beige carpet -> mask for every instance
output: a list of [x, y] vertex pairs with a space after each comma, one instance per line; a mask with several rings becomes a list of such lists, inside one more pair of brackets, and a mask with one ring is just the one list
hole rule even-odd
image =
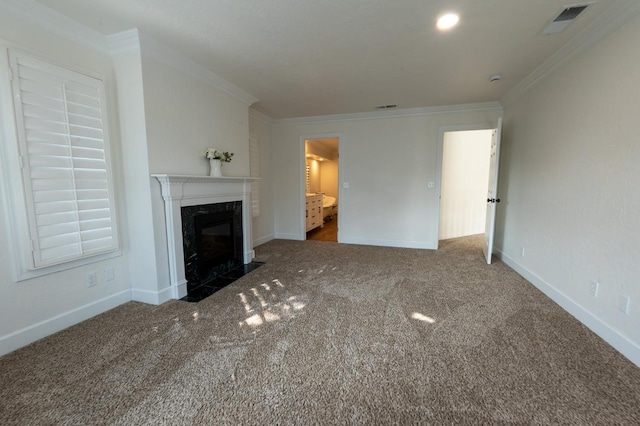
[[187, 424], [480, 424], [640, 424], [640, 370], [503, 264], [484, 265], [478, 237], [445, 241], [437, 251], [369, 247], [316, 242], [273, 241], [258, 248], [258, 259], [268, 263], [198, 304], [175, 301], [156, 307], [132, 302], [1, 358], [0, 359], [0, 425]]

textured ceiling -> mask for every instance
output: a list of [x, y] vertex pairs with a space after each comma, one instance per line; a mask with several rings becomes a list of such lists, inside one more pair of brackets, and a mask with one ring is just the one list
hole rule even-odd
[[[567, 4], [566, 0], [254, 0], [38, 0], [42, 4], [66, 15], [106, 35], [134, 28], [183, 53], [260, 100], [253, 108], [274, 118], [283, 118], [372, 111], [378, 105], [398, 104], [398, 108], [428, 107], [499, 100], [504, 94], [527, 76], [616, 0], [600, 0], [590, 7], [564, 33], [546, 36], [540, 34], [543, 27]], [[435, 30], [435, 19], [445, 11], [457, 11], [462, 18], [457, 28], [443, 34]], [[489, 83], [489, 75], [503, 73], [502, 82]]]

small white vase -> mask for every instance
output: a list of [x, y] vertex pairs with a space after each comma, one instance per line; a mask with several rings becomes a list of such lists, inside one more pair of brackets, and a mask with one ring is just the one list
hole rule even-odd
[[222, 177], [221, 161], [218, 159], [210, 159], [210, 176], [213, 177]]

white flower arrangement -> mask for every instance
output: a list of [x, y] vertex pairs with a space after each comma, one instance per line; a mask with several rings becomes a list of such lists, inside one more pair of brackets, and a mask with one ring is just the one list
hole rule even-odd
[[214, 148], [207, 148], [204, 154], [206, 159], [217, 159], [221, 161], [222, 162], [229, 162], [231, 161], [234, 154], [235, 153], [226, 152], [222, 152], [218, 151]]

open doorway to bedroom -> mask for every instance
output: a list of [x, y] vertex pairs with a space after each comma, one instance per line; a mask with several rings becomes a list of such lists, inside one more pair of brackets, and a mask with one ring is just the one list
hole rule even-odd
[[339, 137], [316, 139], [305, 139], [305, 156], [304, 160], [305, 180], [305, 220], [306, 240], [312, 240], [338, 242], [338, 221], [339, 191], [338, 186], [339, 154]]
[[480, 234], [485, 233], [487, 200], [487, 191], [491, 151], [492, 129], [444, 131], [442, 135], [442, 154], [438, 240], [444, 240]]

